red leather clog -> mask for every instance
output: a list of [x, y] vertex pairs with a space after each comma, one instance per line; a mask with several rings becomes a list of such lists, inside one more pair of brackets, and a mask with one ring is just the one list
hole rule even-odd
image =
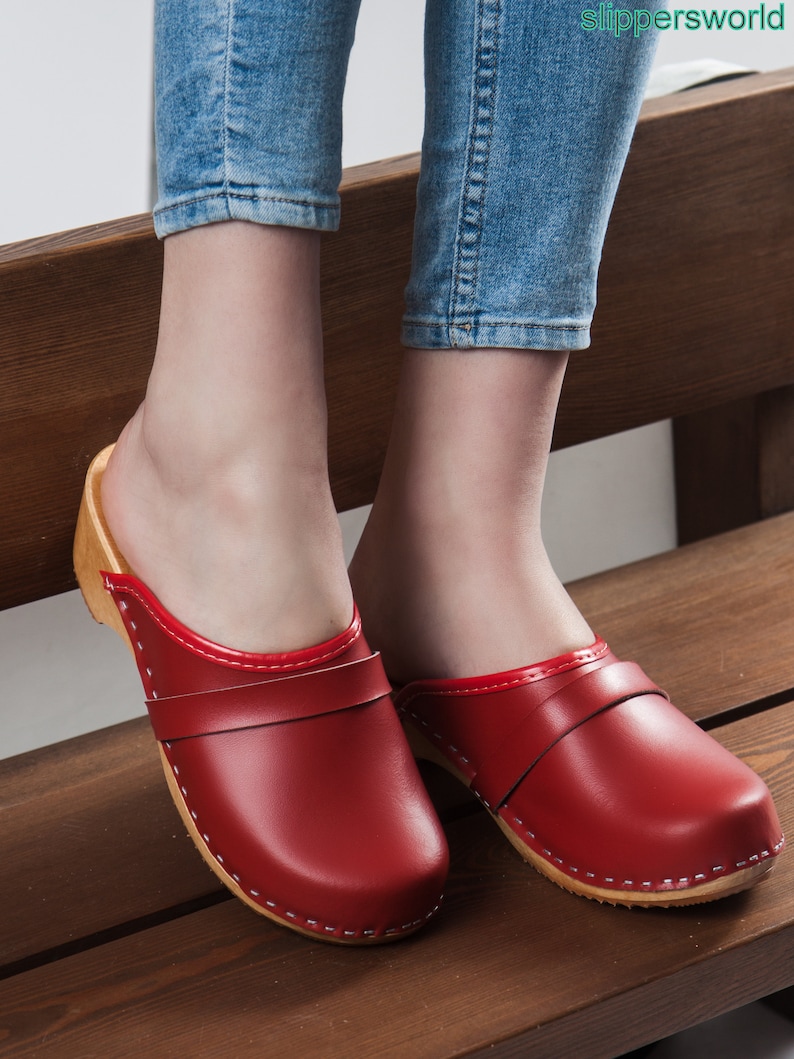
[[128, 641], [140, 671], [170, 793], [200, 853], [223, 883], [254, 910], [303, 934], [338, 942], [361, 943], [389, 940], [414, 932], [437, 911], [447, 870], [447, 845], [389, 697], [390, 687], [378, 656], [366, 646], [357, 612], [346, 632], [314, 648], [282, 654], [260, 655], [231, 650], [203, 639], [179, 623], [126, 567], [102, 518], [99, 487], [109, 450], [104, 450], [89, 470], [75, 544], [75, 565], [84, 595], [96, 619], [113, 625]]
[[560, 886], [588, 897], [621, 905], [662, 906], [707, 901], [746, 889], [768, 872], [784, 843], [770, 792], [759, 776], [677, 710], [636, 664], [618, 661], [601, 638], [593, 645], [527, 668], [470, 679], [425, 680], [407, 684], [395, 698], [415, 753], [449, 769], [477, 795], [524, 858]]

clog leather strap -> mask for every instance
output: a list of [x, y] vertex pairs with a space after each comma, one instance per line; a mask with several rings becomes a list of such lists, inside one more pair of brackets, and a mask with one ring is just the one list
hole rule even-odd
[[391, 686], [385, 674], [379, 652], [366, 657], [326, 668], [293, 673], [243, 685], [147, 700], [149, 715], [157, 740], [164, 741], [282, 723], [339, 711], [366, 704], [391, 693]]
[[[639, 666], [632, 662], [612, 662], [600, 668], [591, 670], [567, 684], [533, 709], [507, 733], [500, 744], [480, 765], [471, 783], [471, 789], [493, 811], [502, 805], [546, 753], [565, 736], [593, 716], [630, 699], [645, 695], [657, 695], [667, 699], [666, 693], [654, 685]], [[521, 695], [519, 687], [506, 694]]]

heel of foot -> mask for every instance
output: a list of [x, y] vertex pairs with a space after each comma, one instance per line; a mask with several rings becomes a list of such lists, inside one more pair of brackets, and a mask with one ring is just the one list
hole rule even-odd
[[87, 475], [76, 527], [73, 555], [74, 567], [79, 587], [90, 612], [96, 621], [111, 627], [121, 636], [132, 652], [132, 647], [118, 611], [110, 594], [105, 590], [101, 570], [116, 573], [130, 573], [128, 566], [115, 544], [106, 523], [101, 504], [101, 481], [112, 446], [99, 453], [90, 466]]

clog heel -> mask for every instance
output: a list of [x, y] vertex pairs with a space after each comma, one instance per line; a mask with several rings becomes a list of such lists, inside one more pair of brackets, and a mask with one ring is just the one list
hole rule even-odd
[[101, 571], [118, 574], [128, 574], [132, 573], [116, 545], [108, 528], [101, 505], [101, 479], [114, 445], [109, 445], [94, 458], [89, 468], [81, 501], [75, 534], [73, 554], [74, 568], [82, 595], [90, 613], [97, 622], [108, 625], [116, 631], [135, 658], [133, 646], [118, 609], [107, 589]]

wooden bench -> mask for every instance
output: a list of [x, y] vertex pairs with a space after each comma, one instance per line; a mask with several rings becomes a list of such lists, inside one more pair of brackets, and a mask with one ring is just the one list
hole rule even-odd
[[[453, 864], [444, 912], [426, 931], [399, 944], [354, 950], [315, 943], [261, 920], [223, 891], [191, 845], [169, 800], [148, 722], [142, 718], [0, 763], [0, 1056], [479, 1056], [613, 1056], [794, 984], [794, 854], [784, 852], [772, 877], [751, 892], [710, 905], [667, 911], [617, 910], [568, 895], [526, 867], [471, 797], [431, 767], [426, 774], [448, 830]], [[794, 520], [794, 440], [794, 69], [727, 82], [645, 104], [607, 240], [593, 348], [573, 359], [560, 411], [555, 444], [564, 446], [675, 416], [678, 505], [684, 548], [571, 584], [576, 602], [619, 654], [639, 661], [683, 709], [761, 772], [775, 795], [785, 830], [794, 836]], [[161, 250], [145, 217], [0, 249], [0, 602], [7, 607], [72, 588], [70, 538], [89, 457], [114, 438], [142, 395], [156, 332]], [[385, 444], [399, 356], [396, 336], [408, 264], [416, 157], [349, 170], [344, 181], [344, 230], [325, 241], [324, 280], [332, 474], [340, 509], [371, 500]]]

